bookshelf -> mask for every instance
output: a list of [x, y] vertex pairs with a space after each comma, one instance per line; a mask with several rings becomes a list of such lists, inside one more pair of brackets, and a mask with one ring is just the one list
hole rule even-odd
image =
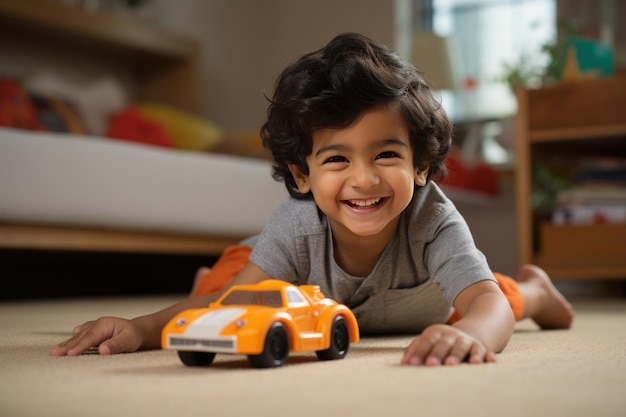
[[597, 157], [613, 157], [626, 158], [626, 78], [622, 75], [607, 79], [589, 80], [537, 89], [519, 89], [516, 93], [518, 102], [516, 196], [519, 249], [518, 256], [520, 263], [534, 263], [544, 268], [553, 278], [576, 279], [626, 279], [626, 224], [558, 225], [552, 224], [549, 217], [533, 207], [533, 196], [538, 185], [533, 173], [539, 163], [558, 162], [573, 165], [579, 164], [584, 158]]
[[20, 48], [37, 53], [43, 49], [68, 56], [81, 56], [97, 63], [114, 62], [132, 72], [134, 88], [138, 99], [166, 104], [196, 113], [200, 111], [199, 45], [194, 41], [147, 23], [131, 15], [115, 14], [103, 12], [89, 12], [79, 7], [49, 0], [0, 0], [0, 37]]

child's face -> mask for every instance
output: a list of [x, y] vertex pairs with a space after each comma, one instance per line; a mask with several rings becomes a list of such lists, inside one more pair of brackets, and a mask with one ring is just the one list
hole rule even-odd
[[421, 171], [413, 167], [413, 154], [406, 125], [395, 105], [367, 112], [349, 127], [342, 129], [323, 129], [314, 133], [312, 152], [307, 158], [309, 174], [304, 176], [295, 166], [289, 166], [301, 193], [305, 193], [310, 190], [319, 208], [329, 217], [334, 234], [347, 233], [353, 236], [390, 236], [395, 230], [400, 213], [405, 209], [412, 199], [415, 184], [422, 185], [426, 183], [427, 169]]

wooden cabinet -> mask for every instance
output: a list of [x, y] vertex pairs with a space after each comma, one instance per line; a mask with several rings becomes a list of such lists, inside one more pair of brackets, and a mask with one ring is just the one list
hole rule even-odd
[[613, 157], [626, 158], [626, 77], [620, 76], [608, 79], [590, 80], [538, 89], [517, 91], [519, 109], [517, 125], [517, 171], [516, 180], [519, 257], [520, 263], [534, 263], [539, 265], [555, 278], [584, 279], [626, 278], [626, 224], [563, 225], [558, 226], [551, 223], [549, 215], [533, 208], [533, 198], [538, 186], [534, 173], [538, 164], [559, 164], [574, 166], [589, 157]]
[[199, 47], [195, 42], [158, 28], [129, 15], [120, 15], [101, 12], [88, 12], [78, 7], [48, 0], [0, 0], [0, 37], [18, 47], [40, 52], [83, 57], [94, 61], [95, 65], [112, 62], [131, 73], [133, 89], [138, 100], [149, 100], [172, 105], [187, 111], [200, 112], [199, 59]]

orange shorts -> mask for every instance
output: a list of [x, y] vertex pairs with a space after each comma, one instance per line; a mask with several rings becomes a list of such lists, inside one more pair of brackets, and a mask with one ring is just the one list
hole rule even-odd
[[[524, 310], [524, 301], [517, 282], [512, 278], [496, 272], [492, 272], [501, 290], [507, 299], [512, 309], [515, 319], [518, 320], [522, 318]], [[452, 315], [448, 320], [447, 324], [451, 324], [457, 321], [461, 318], [461, 315], [455, 310]]]
[[[198, 278], [191, 296], [197, 296], [217, 293], [226, 287], [242, 268], [247, 264], [252, 249], [244, 245], [236, 245], [227, 248], [210, 270]], [[499, 273], [493, 273], [500, 288], [509, 302], [513, 311], [516, 320], [521, 319], [524, 309], [524, 301], [516, 281], [512, 278]], [[450, 324], [461, 318], [460, 314], [456, 310], [447, 322]]]
[[196, 278], [193, 290], [191, 294], [192, 297], [203, 295], [218, 293], [228, 285], [231, 281], [248, 262], [252, 249], [244, 245], [236, 245], [226, 248], [225, 250], [209, 271]]

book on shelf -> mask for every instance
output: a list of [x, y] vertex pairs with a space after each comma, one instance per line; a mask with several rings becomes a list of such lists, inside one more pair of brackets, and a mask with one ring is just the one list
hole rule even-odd
[[560, 207], [553, 212], [552, 219], [552, 223], [556, 225], [581, 225], [604, 224], [626, 224], [626, 204], [618, 205], [620, 204], [588, 204], [586, 205], [576, 205]]
[[582, 161], [577, 173], [574, 177], [574, 183], [580, 184], [591, 183], [589, 184], [599, 183], [601, 184], [626, 185], [626, 158], [614, 157], [597, 157], [593, 158], [588, 158]]
[[619, 185], [593, 184], [589, 183], [570, 187], [560, 191], [557, 195], [557, 205], [562, 206], [588, 204], [626, 204], [626, 186]]
[[552, 223], [556, 225], [626, 224], [626, 159], [618, 157], [595, 157], [585, 159], [581, 162], [577, 172], [572, 179], [573, 184], [557, 193], [556, 204], [552, 217]]
[[586, 183], [581, 185], [573, 186], [559, 192], [557, 196], [557, 206], [553, 212], [552, 222], [557, 225], [621, 224], [626, 224], [626, 186], [617, 185], [595, 184]]

